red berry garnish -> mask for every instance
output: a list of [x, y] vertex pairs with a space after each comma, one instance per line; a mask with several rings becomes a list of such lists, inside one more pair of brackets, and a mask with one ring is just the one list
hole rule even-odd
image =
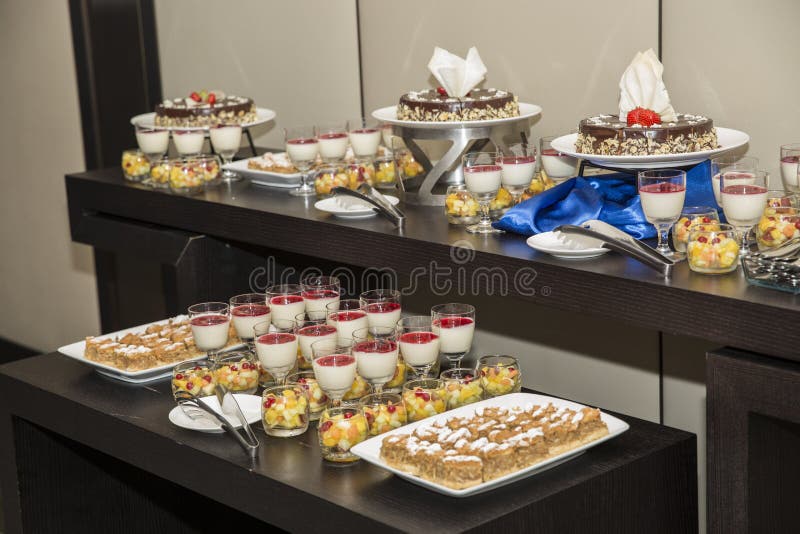
[[302, 384], [306, 384], [307, 383], [307, 379], [305, 378], [300, 378], [299, 380], [298, 378], [298, 383]]
[[333, 424], [333, 422], [329, 420], [324, 422], [319, 427], [321, 432], [326, 432], [330, 429]]
[[469, 384], [473, 379], [473, 376], [469, 374], [466, 374], [463, 379], [465, 384]]
[[265, 400], [264, 404], [265, 408], [269, 408], [275, 404], [276, 400], [276, 398], [274, 397], [269, 397]]
[[231, 371], [238, 371], [238, 367], [235, 365], [231, 365], [230, 368]]
[[449, 96], [447, 92], [444, 88], [440, 86], [436, 90], [438, 94], [444, 97], [448, 97]]
[[798, 221], [794, 223], [795, 228], [799, 230], [800, 230], [800, 221]]
[[190, 98], [196, 102], [201, 102], [202, 99], [201, 99], [200, 95], [196, 92], [192, 92], [190, 96]]
[[370, 412], [365, 412], [365, 414], [368, 424], [372, 424], [374, 420], [374, 415]]
[[192, 382], [188, 382], [186, 385], [186, 389], [189, 390], [193, 389], [194, 385]]
[[703, 217], [702, 222], [705, 223], [710, 223], [711, 221], [712, 220], [708, 217]]
[[212, 376], [210, 375], [205, 375], [203, 378], [203, 380], [209, 383], [212, 381]]
[[698, 242], [703, 243], [707, 243], [708, 241], [707, 237], [705, 236], [699, 236], [697, 239]]
[[183, 380], [184, 376], [181, 374], [179, 373], [175, 375], [175, 379], [178, 380]]
[[482, 377], [486, 376], [486, 372], [483, 370], [481, 370], [480, 374]]
[[346, 419], [350, 419], [353, 415], [353, 413], [351, 412], [347, 412], [344, 414], [344, 418]]
[[649, 127], [655, 124], [661, 124], [661, 118], [659, 114], [652, 110], [638, 107], [628, 112], [627, 117], [627, 125], [632, 126], [638, 124], [645, 127]]
[[721, 241], [720, 238], [716, 237], [714, 237], [711, 242], [712, 244], [716, 244], [720, 242]]
[[192, 369], [196, 371], [202, 370], [201, 369], [201, 367], [200, 366], [196, 366]]
[[387, 411], [390, 413], [394, 413], [396, 410], [396, 406], [392, 404], [391, 404], [387, 406]]
[[208, 97], [208, 103], [213, 105], [216, 101], [216, 97], [215, 93], [210, 93]]
[[690, 220], [686, 220], [684, 224], [685, 227], [687, 227], [691, 226], [691, 222]]

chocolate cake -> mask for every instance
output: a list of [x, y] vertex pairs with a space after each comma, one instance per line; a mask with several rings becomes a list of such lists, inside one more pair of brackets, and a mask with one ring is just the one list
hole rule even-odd
[[610, 155], [632, 155], [675, 154], [715, 149], [719, 147], [715, 128], [711, 119], [702, 116], [683, 114], [678, 114], [675, 121], [652, 125], [647, 127], [637, 124], [631, 126], [619, 120], [618, 115], [601, 115], [581, 120], [579, 124], [579, 131], [575, 145], [576, 151], [587, 154]]
[[234, 122], [240, 124], [247, 124], [255, 121], [257, 117], [254, 101], [250, 98], [231, 95], [227, 96], [220, 92], [216, 91], [208, 93], [204, 91], [202, 94], [194, 93], [189, 97], [166, 100], [156, 106], [156, 124], [162, 126], [175, 126], [198, 127], [209, 126], [224, 122]]
[[493, 89], [474, 89], [463, 98], [450, 97], [442, 90], [428, 90], [417, 92], [410, 92], [401, 96], [397, 110], [397, 116], [399, 120], [434, 122], [489, 120], [519, 116], [519, 108], [516, 96], [511, 92]]

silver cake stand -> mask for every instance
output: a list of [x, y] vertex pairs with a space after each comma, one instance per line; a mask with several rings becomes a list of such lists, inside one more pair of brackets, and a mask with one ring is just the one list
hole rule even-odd
[[[520, 116], [496, 120], [443, 123], [418, 123], [396, 120], [395, 107], [381, 109], [374, 112], [372, 116], [392, 125], [393, 134], [402, 139], [416, 160], [425, 170], [420, 179], [414, 178], [403, 182], [405, 202], [419, 205], [444, 206], [446, 196], [442, 190], [447, 185], [465, 183], [461, 165], [463, 155], [471, 151], [489, 150], [507, 152], [507, 144], [526, 142], [532, 119], [541, 113], [541, 108], [535, 105], [520, 103]], [[421, 148], [418, 141], [443, 140], [453, 143], [443, 155], [434, 165]]]

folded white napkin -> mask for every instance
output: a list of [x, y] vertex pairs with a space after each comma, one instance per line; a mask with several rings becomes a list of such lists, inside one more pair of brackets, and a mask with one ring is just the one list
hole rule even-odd
[[619, 119], [623, 122], [627, 120], [627, 113], [637, 107], [653, 110], [661, 116], [662, 122], [676, 121], [676, 114], [671, 104], [667, 90], [662, 79], [663, 66], [652, 49], [648, 49], [645, 53], [638, 52], [623, 74], [620, 83]]
[[435, 47], [434, 53], [428, 65], [429, 70], [451, 97], [464, 97], [484, 79], [487, 70], [475, 47], [470, 47], [465, 60], [439, 47]]

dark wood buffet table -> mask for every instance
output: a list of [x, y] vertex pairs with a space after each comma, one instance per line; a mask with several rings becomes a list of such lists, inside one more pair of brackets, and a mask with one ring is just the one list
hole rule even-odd
[[171, 425], [166, 415], [174, 405], [167, 381], [146, 387], [130, 387], [99, 375], [89, 367], [56, 353], [22, 360], [0, 367], [0, 468], [7, 532], [181, 532], [264, 531], [265, 523], [288, 531], [421, 532], [645, 532], [693, 532], [697, 530], [696, 439], [692, 434], [621, 415], [632, 427], [620, 436], [598, 446], [571, 461], [543, 473], [481, 495], [458, 500], [431, 492], [363, 462], [346, 467], [323, 463], [313, 429], [296, 438], [270, 438], [258, 430], [262, 446], [254, 464], [227, 435], [197, 433]]

